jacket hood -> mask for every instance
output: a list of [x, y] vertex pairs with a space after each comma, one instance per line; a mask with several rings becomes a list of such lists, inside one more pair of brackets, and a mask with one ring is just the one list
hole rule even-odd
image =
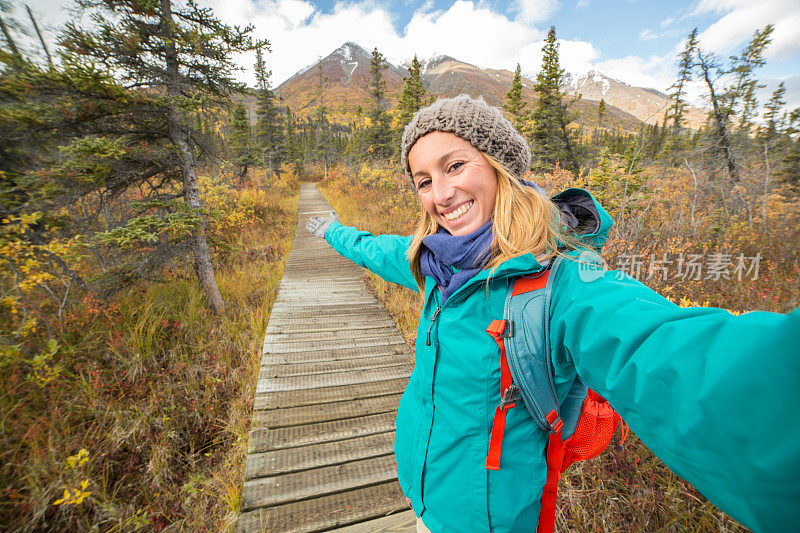
[[562, 219], [575, 233], [582, 241], [594, 248], [599, 252], [607, 239], [608, 233], [613, 224], [613, 220], [606, 210], [600, 205], [588, 191], [576, 188], [570, 188], [553, 197], [552, 200], [561, 211]]

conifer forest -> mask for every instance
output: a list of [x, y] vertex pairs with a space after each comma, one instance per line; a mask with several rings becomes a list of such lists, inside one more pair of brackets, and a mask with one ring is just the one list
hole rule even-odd
[[[270, 68], [271, 42], [253, 37], [253, 28], [228, 25], [192, 0], [74, 0], [83, 17], [60, 28], [54, 45], [43, 38], [35, 15], [21, 4], [0, 0], [0, 311], [0, 529], [6, 531], [233, 531], [238, 513], [262, 340], [297, 224], [299, 182], [315, 181], [346, 224], [375, 233], [411, 233], [420, 207], [402, 172], [399, 149], [402, 130], [417, 110], [436, 99], [422, 80], [421, 61], [414, 55], [399, 94], [387, 94], [384, 54], [372, 50], [368, 99], [353, 116], [337, 115], [322, 67], [318, 67], [315, 106], [292, 110], [276, 96]], [[609, 104], [601, 99], [589, 116], [575, 111], [579, 96], [566, 93], [555, 27], [549, 30], [531, 99], [524, 97], [519, 65], [501, 108], [529, 143], [534, 154], [530, 177], [552, 195], [572, 186], [589, 189], [616, 221], [602, 256], [610, 268], [624, 270], [681, 306], [718, 306], [736, 314], [759, 309], [787, 313], [800, 305], [800, 108], [788, 110], [783, 83], [764, 102], [757, 97], [773, 27], [757, 30], [739, 54], [721, 58], [703, 49], [694, 30], [673, 63], [675, 76], [663, 120], [626, 129], [609, 119]], [[562, 480], [557, 527], [564, 531], [746, 531], [668, 470], [633, 436], [598, 458], [570, 469]], [[366, 273], [371, 287], [412, 345], [421, 303], [416, 294]], [[686, 125], [687, 84], [700, 82], [704, 88], [706, 119], [698, 130]], [[255, 86], [237, 80], [242, 68], [255, 73]]]

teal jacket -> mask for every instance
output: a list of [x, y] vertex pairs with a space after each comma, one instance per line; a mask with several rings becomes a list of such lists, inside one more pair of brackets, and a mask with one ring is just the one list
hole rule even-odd
[[[563, 260], [554, 281], [551, 305], [551, 355], [562, 400], [577, 374], [615, 407], [636, 434], [665, 464], [727, 513], [755, 531], [797, 531], [800, 497], [800, 309], [788, 315], [757, 312], [736, 316], [717, 308], [681, 308], [625, 274]], [[489, 272], [483, 270], [451, 296], [440, 310], [440, 294], [433, 279], [425, 279], [425, 301], [418, 328], [414, 370], [398, 409], [395, 448], [399, 481], [415, 512], [432, 532], [527, 532], [535, 530], [546, 471], [545, 458], [546, 434], [536, 427], [525, 408], [512, 408], [507, 417], [500, 470], [488, 471], [485, 466], [494, 411], [499, 399], [500, 368], [499, 347], [485, 330], [493, 319], [501, 319], [508, 285], [518, 276], [543, 269], [531, 254], [505, 261], [486, 284]], [[393, 235], [374, 236], [334, 222], [324, 236], [337, 252], [389, 281], [418, 291], [405, 254], [412, 238]], [[603, 242], [607, 224], [587, 238]], [[587, 277], [587, 268], [597, 268]]]

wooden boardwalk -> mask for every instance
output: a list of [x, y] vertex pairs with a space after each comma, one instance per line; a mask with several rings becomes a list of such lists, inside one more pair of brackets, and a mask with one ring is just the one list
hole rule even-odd
[[306, 532], [336, 530], [352, 533], [380, 531], [414, 532], [416, 523], [397, 484], [393, 445], [396, 408], [411, 371], [411, 352], [383, 306], [367, 291], [360, 268], [333, 251], [327, 243], [310, 235], [305, 228], [307, 218], [332, 209], [312, 183], [301, 185], [298, 226], [276, 302], [272, 310], [264, 342], [246, 470], [238, 532]]

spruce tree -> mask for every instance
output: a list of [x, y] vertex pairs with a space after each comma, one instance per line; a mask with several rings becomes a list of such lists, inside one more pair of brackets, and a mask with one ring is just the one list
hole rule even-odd
[[786, 91], [782, 81], [765, 106], [764, 120], [765, 124], [761, 129], [757, 137], [761, 144], [764, 163], [765, 163], [763, 192], [762, 197], [762, 221], [765, 232], [769, 231], [768, 223], [769, 217], [767, 206], [774, 166], [773, 160], [776, 152], [780, 150], [780, 146], [784, 141], [783, 137], [781, 111], [786, 103], [783, 99]]
[[370, 65], [370, 94], [373, 99], [373, 106], [368, 115], [371, 123], [366, 133], [367, 135], [368, 149], [376, 159], [386, 159], [392, 156], [392, 138], [390, 126], [390, 118], [384, 107], [384, 102], [386, 87], [386, 82], [383, 78], [382, 72], [387, 66], [384, 56], [375, 48], [372, 53]]
[[787, 116], [785, 131], [787, 146], [782, 162], [782, 167], [780, 171], [779, 176], [785, 181], [796, 187], [800, 186], [800, 107], [795, 109]]
[[285, 130], [284, 141], [281, 149], [285, 155], [286, 161], [291, 164], [296, 175], [300, 175], [303, 170], [303, 157], [300, 136], [298, 133], [297, 121], [288, 105], [285, 109]]
[[753, 37], [741, 54], [730, 58], [730, 66], [728, 72], [734, 76], [734, 82], [723, 94], [722, 98], [725, 112], [728, 116], [739, 115], [739, 129], [748, 130], [752, 124], [758, 104], [756, 98], [756, 91], [765, 86], [757, 81], [754, 77], [755, 70], [765, 65], [766, 61], [764, 55], [766, 48], [771, 41], [771, 37], [774, 27], [770, 24], [761, 29], [755, 31]]
[[238, 175], [240, 180], [246, 180], [249, 168], [255, 165], [257, 161], [251, 126], [247, 111], [244, 105], [240, 103], [235, 106], [230, 123], [229, 142], [232, 162], [238, 167]]
[[672, 120], [672, 134], [676, 135], [680, 132], [687, 103], [685, 100], [686, 86], [692, 79], [692, 74], [695, 62], [694, 57], [695, 51], [697, 47], [697, 28], [694, 28], [689, 35], [683, 51], [679, 56], [678, 63], [678, 79], [670, 88], [674, 90], [668, 95], [673, 103], [665, 116], [665, 120]]
[[326, 79], [323, 71], [321, 58], [317, 64], [318, 98], [318, 105], [315, 120], [309, 123], [313, 130], [314, 144], [314, 159], [318, 161], [322, 159], [323, 165], [323, 175], [327, 176], [330, 152], [328, 120], [327, 115], [327, 108], [324, 101]]
[[532, 162], [533, 169], [539, 171], [551, 171], [558, 164], [577, 175], [579, 171], [579, 166], [575, 152], [575, 139], [567, 127], [571, 119], [562, 97], [561, 88], [563, 84], [564, 70], [560, 67], [555, 27], [551, 27], [543, 48], [542, 68], [537, 77], [534, 89], [539, 94], [532, 113], [533, 125], [529, 137], [534, 147], [535, 156]]
[[[199, 135], [193, 128], [192, 114], [210, 105], [226, 106], [229, 101], [227, 95], [245, 90], [244, 85], [233, 80], [232, 74], [236, 67], [230, 54], [251, 50], [255, 47], [249, 35], [252, 28], [230, 27], [215, 18], [210, 8], [199, 7], [193, 0], [173, 5], [172, 0], [78, 0], [78, 4], [94, 23], [92, 27], [82, 28], [77, 21], [68, 23], [61, 42], [65, 48], [114, 74], [128, 89], [135, 90], [136, 97], [130, 108], [132, 122], [147, 130], [151, 143], [158, 143], [165, 151], [147, 160], [148, 151], [143, 153], [139, 173], [160, 176], [166, 183], [178, 175], [180, 179], [180, 191], [189, 213], [197, 217], [198, 222], [191, 230], [187, 240], [194, 257], [196, 270], [208, 302], [213, 312], [223, 312], [224, 306], [214, 275], [199, 195], [196, 166]], [[112, 139], [136, 133], [121, 127], [117, 132], [106, 132]], [[147, 102], [136, 107], [135, 102]]]
[[527, 131], [527, 126], [526, 122], [529, 116], [529, 111], [524, 109], [527, 104], [523, 99], [522, 94], [521, 69], [519, 62], [516, 67], [511, 87], [506, 96], [506, 100], [502, 108], [509, 114], [516, 129], [521, 133], [525, 134]]
[[424, 85], [421, 79], [421, 66], [415, 54], [409, 70], [409, 76], [405, 79], [398, 102], [399, 113], [398, 118], [399, 124], [401, 129], [409, 123], [414, 113], [426, 104], [426, 100], [425, 96], [426, 92]]
[[280, 167], [283, 162], [286, 152], [283, 131], [283, 117], [279, 108], [276, 104], [270, 81], [271, 71], [267, 70], [263, 55], [262, 49], [267, 47], [257, 47], [256, 54], [255, 74], [257, 83], [256, 88], [256, 111], [257, 115], [256, 132], [256, 143], [261, 157], [267, 168], [280, 177]]
[[606, 113], [606, 103], [602, 97], [597, 108], [597, 116], [598, 114], [597, 123], [597, 127], [601, 129], [602, 125], [603, 119]]
[[781, 82], [776, 90], [772, 94], [771, 98], [765, 106], [765, 112], [763, 116], [765, 123], [762, 129], [762, 135], [767, 141], [771, 141], [777, 136], [782, 133], [781, 128], [781, 111], [787, 102], [783, 99], [786, 93], [784, 82]]

